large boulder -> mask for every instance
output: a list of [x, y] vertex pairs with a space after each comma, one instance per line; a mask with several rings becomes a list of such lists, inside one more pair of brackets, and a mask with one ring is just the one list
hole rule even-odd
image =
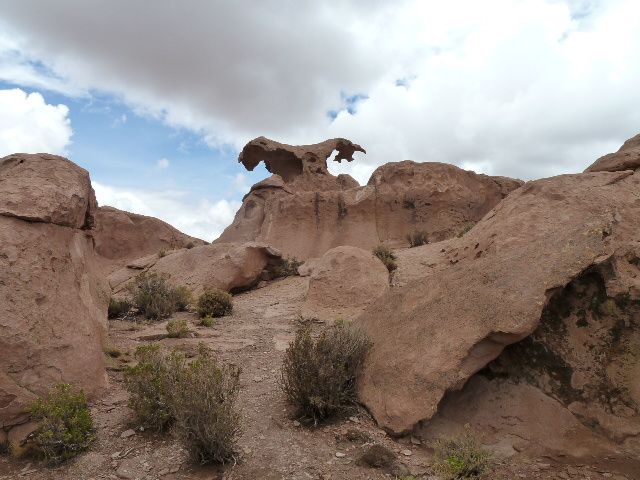
[[370, 252], [356, 247], [342, 246], [328, 250], [314, 266], [310, 276], [306, 300], [303, 309], [303, 316], [317, 318], [330, 321], [340, 319], [351, 320], [361, 313], [365, 308], [388, 289], [389, 281], [389, 274], [383, 263]]
[[585, 172], [610, 171], [634, 170], [640, 167], [640, 133], [624, 142], [624, 143], [617, 152], [608, 154], [601, 157], [586, 169]]
[[[640, 258], [637, 236], [640, 213], [637, 197], [640, 192], [640, 174], [628, 171], [566, 175], [530, 182], [513, 192], [490, 212], [472, 230], [462, 237], [407, 251], [408, 259], [400, 254], [397, 286], [376, 301], [357, 320], [375, 343], [363, 373], [359, 395], [381, 426], [394, 433], [407, 432], [418, 422], [432, 417], [445, 394], [463, 387], [467, 380], [499, 355], [506, 346], [524, 339], [538, 328], [546, 310], [552, 307], [553, 294], [594, 268], [602, 272], [607, 298], [632, 302], [640, 298], [640, 277], [633, 259]], [[637, 358], [625, 366], [630, 374], [637, 365]], [[411, 274], [402, 274], [403, 267], [409, 269]]]
[[249, 243], [240, 245], [234, 244], [217, 243], [217, 244], [199, 246], [193, 248], [170, 251], [162, 257], [157, 254], [150, 255], [129, 263], [126, 267], [112, 273], [109, 277], [109, 283], [116, 293], [123, 292], [130, 280], [143, 271], [154, 272], [168, 276], [169, 282], [175, 285], [184, 285], [191, 289], [194, 294], [198, 295], [207, 289], [212, 288], [231, 292], [251, 287], [260, 279], [262, 272], [270, 266], [280, 262], [281, 256], [280, 252], [263, 244]]
[[344, 139], [334, 139], [316, 145], [288, 146], [261, 137], [248, 143], [240, 156], [240, 161], [251, 170], [262, 158], [274, 176], [255, 185], [246, 196], [232, 223], [217, 241], [240, 243], [250, 241], [258, 241], [277, 247], [284, 255], [304, 259], [320, 256], [333, 247], [349, 245], [368, 250], [382, 242], [395, 246], [407, 246], [407, 235], [419, 230], [425, 230], [433, 241], [453, 237], [478, 221], [510, 192], [523, 184], [517, 180], [476, 174], [451, 165], [436, 163], [399, 162], [386, 164], [374, 172], [367, 186], [362, 187], [348, 175], [332, 176], [325, 165], [333, 149], [337, 150], [336, 160], [345, 159], [351, 161], [353, 152], [363, 149]]
[[97, 270], [89, 221], [94, 215], [95, 204], [88, 174], [85, 170], [63, 158], [49, 155], [29, 155], [15, 154], [0, 160], [0, 202], [3, 206], [0, 215], [0, 350], [0, 429], [8, 429], [29, 419], [24, 410], [27, 404], [59, 382], [71, 383], [81, 388], [91, 397], [95, 397], [106, 384], [103, 348], [106, 326], [108, 287]]
[[168, 224], [156, 218], [132, 213], [107, 206], [101, 206], [96, 210], [94, 235], [96, 252], [102, 257], [112, 270], [120, 268], [133, 260], [165, 250], [169, 250], [204, 245], [204, 241], [185, 234]]

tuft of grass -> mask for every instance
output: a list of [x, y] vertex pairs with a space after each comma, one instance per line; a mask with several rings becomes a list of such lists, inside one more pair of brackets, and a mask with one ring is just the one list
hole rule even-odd
[[212, 327], [215, 323], [215, 318], [209, 315], [205, 315], [207, 316], [202, 317], [200, 321], [200, 325], [206, 327]]
[[457, 238], [461, 238], [462, 237], [467, 233], [475, 226], [475, 222], [471, 222], [471, 223], [466, 224], [459, 232], [457, 235]]
[[111, 297], [109, 301], [108, 310], [108, 319], [122, 318], [128, 314], [132, 306], [130, 301], [126, 299], [119, 299]]
[[397, 269], [396, 257], [391, 250], [386, 245], [381, 244], [373, 249], [372, 253], [381, 260], [389, 272], [390, 273]]
[[165, 257], [167, 254], [167, 250], [165, 248], [161, 248], [158, 253], [158, 257], [161, 258]]
[[58, 384], [44, 397], [38, 399], [30, 405], [29, 410], [32, 419], [38, 422], [36, 430], [29, 435], [22, 444], [29, 450], [43, 456], [50, 464], [57, 464], [75, 456], [87, 449], [95, 438], [93, 422], [84, 393], [68, 384]]
[[324, 330], [315, 340], [307, 326], [299, 329], [292, 343], [286, 351], [281, 373], [281, 386], [289, 401], [296, 406], [301, 417], [312, 420], [315, 424], [334, 415], [348, 410], [355, 405], [357, 400], [356, 387], [357, 376], [367, 353], [372, 345], [366, 334], [345, 322], [336, 324]]
[[167, 322], [166, 328], [169, 338], [184, 338], [189, 336], [189, 327], [185, 319], [174, 319]]
[[418, 230], [420, 231], [415, 231], [407, 235], [407, 239], [409, 243], [410, 248], [411, 248], [428, 244], [428, 239], [427, 232], [422, 230]]
[[282, 278], [291, 276], [295, 276], [299, 275], [298, 267], [304, 263], [304, 262], [298, 260], [294, 257], [290, 258], [282, 259], [280, 263], [273, 268], [274, 278]]
[[445, 480], [457, 480], [478, 478], [489, 470], [491, 462], [491, 457], [489, 453], [482, 449], [470, 428], [469, 425], [465, 425], [465, 430], [464, 434], [458, 437], [438, 440], [434, 446], [434, 467], [437, 473], [442, 476]]
[[232, 295], [219, 290], [207, 290], [198, 298], [197, 305], [197, 311], [200, 317], [210, 316], [216, 318], [231, 314], [233, 307]]
[[108, 346], [104, 348], [104, 352], [110, 357], [114, 358], [118, 358], [123, 354], [120, 350], [115, 347], [111, 346]]

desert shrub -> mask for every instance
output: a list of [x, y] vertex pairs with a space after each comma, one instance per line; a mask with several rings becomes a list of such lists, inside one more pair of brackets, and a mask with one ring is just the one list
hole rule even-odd
[[130, 310], [132, 306], [130, 301], [126, 299], [118, 299], [111, 297], [109, 301], [108, 310], [108, 318], [112, 319], [124, 317]]
[[434, 467], [437, 473], [442, 476], [446, 480], [455, 480], [477, 478], [487, 472], [490, 466], [490, 454], [482, 449], [473, 434], [468, 424], [465, 428], [465, 433], [459, 437], [447, 439], [441, 439], [436, 442], [434, 446]]
[[391, 250], [386, 245], [381, 244], [373, 249], [372, 253], [381, 260], [387, 269], [390, 273], [397, 269], [396, 257]]
[[202, 317], [200, 321], [200, 325], [206, 327], [212, 327], [215, 323], [215, 318], [209, 315], [205, 315], [207, 316]]
[[335, 414], [343, 412], [354, 406], [357, 400], [356, 389], [356, 380], [362, 363], [372, 344], [364, 333], [345, 322], [330, 327], [322, 332], [317, 339], [313, 338], [308, 327], [299, 328], [294, 340], [286, 351], [281, 374], [281, 382], [284, 392], [293, 405], [297, 407], [301, 416], [316, 423]]
[[275, 278], [280, 278], [299, 275], [298, 271], [298, 267], [305, 262], [299, 261], [294, 257], [291, 257], [293, 258], [282, 259], [280, 263], [273, 268], [273, 273]]
[[174, 313], [177, 309], [174, 291], [168, 283], [166, 275], [161, 275], [154, 272], [150, 273], [144, 272], [135, 277], [134, 281], [129, 287], [129, 291], [132, 297], [133, 303], [140, 313], [149, 319], [157, 320], [168, 317]]
[[225, 292], [218, 290], [206, 290], [198, 299], [197, 306], [197, 310], [200, 317], [204, 317], [208, 316], [215, 317], [221, 317], [230, 314], [233, 308], [232, 296]]
[[457, 235], [458, 239], [462, 237], [472, 229], [475, 225], [475, 223], [471, 222], [473, 223], [469, 223], [462, 228]]
[[428, 239], [427, 232], [422, 230], [418, 230], [420, 231], [415, 231], [407, 235], [407, 239], [411, 248], [428, 244]]
[[179, 286], [172, 289], [172, 294], [175, 305], [177, 311], [187, 311], [188, 308], [193, 298], [191, 290], [185, 286]]
[[94, 438], [93, 422], [84, 393], [74, 389], [68, 384], [58, 384], [46, 396], [35, 401], [29, 408], [32, 419], [38, 422], [36, 430], [29, 435], [23, 443], [28, 449], [42, 455], [51, 463], [56, 464], [73, 457], [88, 448]]
[[132, 367], [127, 367], [124, 372], [125, 387], [129, 393], [129, 404], [139, 420], [145, 427], [159, 431], [163, 430], [171, 424], [173, 418], [170, 408], [167, 392], [169, 387], [168, 382], [171, 371], [169, 364], [158, 344], [137, 347], [134, 356], [138, 363]]
[[176, 353], [172, 354], [172, 365], [175, 370], [171, 381], [170, 398], [171, 410], [175, 418], [175, 430], [193, 460], [199, 463], [224, 463], [232, 459], [235, 451], [237, 437], [240, 432], [240, 415], [236, 403], [239, 387], [240, 369], [233, 365], [220, 365], [207, 347], [201, 344], [198, 357], [192, 363], [187, 363], [183, 355]]
[[185, 319], [175, 319], [169, 321], [166, 326], [166, 329], [170, 338], [186, 338], [189, 334], [189, 327]]
[[167, 254], [167, 250], [163, 248], [164, 249], [159, 250], [158, 255], [159, 258], [162, 258], [166, 256]]

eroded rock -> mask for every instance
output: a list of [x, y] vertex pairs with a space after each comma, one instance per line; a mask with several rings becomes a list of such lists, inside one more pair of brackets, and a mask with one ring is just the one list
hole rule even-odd
[[586, 172], [636, 170], [640, 166], [640, 133], [624, 142], [620, 149], [616, 152], [605, 155], [597, 160], [584, 171]]

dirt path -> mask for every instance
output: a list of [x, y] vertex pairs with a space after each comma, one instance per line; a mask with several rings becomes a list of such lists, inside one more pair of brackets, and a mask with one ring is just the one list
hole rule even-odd
[[[282, 356], [299, 323], [298, 314], [306, 291], [306, 278], [293, 277], [269, 283], [266, 287], [235, 295], [233, 315], [219, 320], [212, 328], [195, 327], [196, 315], [184, 313], [175, 316], [187, 318], [197, 337], [185, 339], [159, 339], [164, 346], [195, 354], [200, 341], [209, 344], [224, 361], [237, 364], [242, 367], [240, 402], [243, 415], [243, 432], [240, 438], [238, 464], [224, 467], [198, 467], [189, 463], [183, 450], [171, 434], [162, 435], [139, 431], [127, 403], [127, 393], [123, 388], [121, 368], [131, 360], [135, 346], [153, 341], [164, 335], [166, 322], [150, 325], [119, 321], [110, 322], [110, 347], [123, 353], [111, 360], [109, 392], [91, 408], [96, 422], [98, 439], [89, 452], [57, 468], [49, 468], [37, 462], [0, 457], [0, 480], [26, 478], [39, 480], [62, 479], [160, 479], [165, 480], [188, 479], [208, 480], [259, 479], [271, 480], [282, 479], [386, 479], [394, 477], [382, 471], [357, 465], [357, 458], [373, 443], [382, 444], [394, 451], [405, 475], [412, 475], [417, 478], [429, 478], [430, 450], [416, 439], [391, 439], [375, 425], [365, 412], [319, 428], [306, 428], [299, 425], [278, 386]], [[588, 465], [561, 465], [552, 460], [517, 458], [499, 465], [494, 478], [624, 479], [631, 478], [602, 471]]]

